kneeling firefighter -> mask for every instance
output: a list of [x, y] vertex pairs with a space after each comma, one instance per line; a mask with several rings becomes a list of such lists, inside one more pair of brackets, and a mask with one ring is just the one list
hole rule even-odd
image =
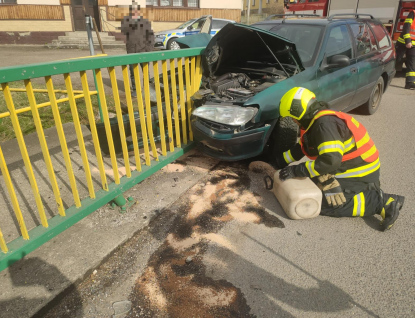
[[[296, 87], [287, 92], [282, 98], [280, 104], [280, 113], [281, 117], [291, 116], [301, 129], [301, 135], [300, 142], [276, 158], [277, 168], [282, 169], [279, 176], [282, 181], [297, 177], [310, 177], [322, 191], [326, 199], [323, 198], [321, 214], [336, 217], [360, 217], [378, 214], [383, 218], [381, 225], [383, 231], [390, 229], [396, 220], [404, 203], [404, 197], [399, 195], [387, 194], [380, 189], [380, 164], [378, 150], [363, 125], [350, 115], [328, 109], [327, 104], [317, 101], [314, 93], [304, 88]], [[312, 160], [295, 165], [287, 166], [291, 163], [302, 159], [305, 155]]]

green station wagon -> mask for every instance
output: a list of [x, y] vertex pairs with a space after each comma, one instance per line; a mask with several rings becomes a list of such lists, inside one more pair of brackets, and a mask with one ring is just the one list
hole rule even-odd
[[[297, 126], [288, 118], [279, 118], [279, 102], [284, 93], [294, 87], [304, 87], [314, 92], [318, 100], [327, 102], [332, 109], [345, 112], [360, 107], [366, 114], [372, 114], [378, 109], [382, 96], [395, 74], [395, 55], [392, 42], [381, 22], [370, 16], [364, 18], [352, 14], [355, 18], [336, 16], [327, 18], [287, 19], [264, 21], [251, 26], [239, 24], [228, 24], [215, 35], [208, 43], [202, 57], [203, 77], [201, 88], [192, 98], [196, 107], [192, 115], [192, 125], [194, 136], [203, 152], [210, 156], [224, 160], [240, 160], [264, 154], [270, 159], [277, 153], [287, 150], [295, 143], [298, 135]], [[180, 39], [182, 47], [191, 47], [193, 39], [189, 37]]]

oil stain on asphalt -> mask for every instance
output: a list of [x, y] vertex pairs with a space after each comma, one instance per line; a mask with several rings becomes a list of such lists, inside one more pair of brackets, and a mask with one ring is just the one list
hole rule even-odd
[[250, 179], [247, 172], [247, 167], [242, 164], [219, 164], [210, 172], [209, 176], [196, 185], [169, 210], [162, 212], [177, 216], [164, 242], [156, 252], [151, 256], [144, 272], [137, 280], [130, 296], [133, 308], [127, 317], [167, 317], [171, 318], [204, 317], [254, 317], [241, 290], [225, 280], [215, 280], [207, 276], [203, 258], [209, 244], [216, 244], [226, 248], [232, 249], [232, 244], [219, 233], [220, 229], [231, 221], [246, 223], [262, 224], [271, 228], [284, 228], [284, 223], [274, 215], [270, 214], [258, 204], [255, 194], [250, 189]]

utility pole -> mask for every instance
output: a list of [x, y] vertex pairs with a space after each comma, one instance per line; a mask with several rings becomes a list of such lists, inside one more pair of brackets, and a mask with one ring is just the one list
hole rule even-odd
[[[85, 15], [86, 21], [86, 26], [90, 51], [90, 55], [94, 57], [95, 53], [93, 39], [92, 35], [93, 23], [92, 17], [88, 15]], [[99, 112], [100, 116], [100, 121], [103, 122], [103, 117], [100, 99], [99, 92], [97, 95]], [[98, 92], [98, 89], [96, 76], [94, 71], [91, 73], [93, 73], [94, 81], [97, 92]]]
[[247, 23], [249, 26], [250, 22], [250, 5], [251, 1], [249, 0], [247, 0], [248, 5], [246, 6], [248, 6], [247, 11]]
[[258, 15], [262, 15], [262, 0], [258, 0], [259, 2]]

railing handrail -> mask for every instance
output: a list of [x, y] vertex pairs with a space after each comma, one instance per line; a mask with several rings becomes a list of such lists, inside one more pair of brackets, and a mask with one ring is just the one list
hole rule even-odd
[[63, 74], [90, 70], [111, 67], [134, 64], [152, 62], [177, 58], [184, 58], [199, 55], [203, 52], [204, 48], [195, 48], [169, 51], [151, 52], [100, 57], [95, 57], [76, 60], [69, 60], [36, 64], [23, 65], [10, 67], [0, 68], [0, 84], [10, 82], [22, 80]]

